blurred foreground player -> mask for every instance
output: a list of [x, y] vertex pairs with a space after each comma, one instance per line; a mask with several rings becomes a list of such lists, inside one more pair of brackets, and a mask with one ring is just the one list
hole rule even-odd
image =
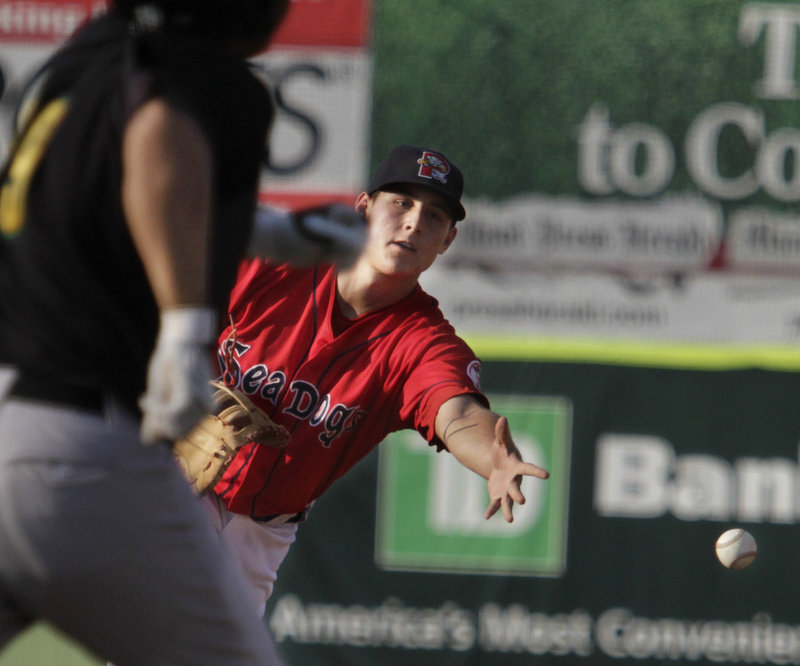
[[396, 147], [379, 166], [366, 191], [358, 196], [354, 208], [367, 218], [368, 236], [364, 249], [352, 267], [338, 268], [328, 265], [304, 270], [259, 260], [244, 261], [229, 304], [232, 323], [220, 336], [220, 359], [224, 380], [248, 394], [252, 401], [292, 434], [289, 443], [283, 450], [254, 443], [241, 449], [224, 475], [204, 499], [221, 538], [235, 553], [252, 584], [256, 602], [262, 612], [274, 586], [278, 570], [313, 502], [392, 431], [415, 428], [432, 446], [449, 451], [465, 466], [488, 480], [489, 501], [486, 518], [501, 510], [507, 522], [513, 520], [513, 504], [525, 502], [519, 486], [524, 475], [547, 479], [546, 470], [523, 461], [511, 435], [507, 420], [490, 410], [479, 386], [480, 362], [443, 316], [435, 299], [423, 291], [417, 279], [456, 238], [456, 222], [466, 217], [461, 201], [464, 176], [443, 154], [423, 147], [404, 145]]
[[107, 15], [90, 21], [52, 58], [32, 86], [18, 119], [18, 133], [0, 183], [0, 360], [10, 368], [2, 380], [11, 388], [0, 404], [0, 647], [35, 619], [46, 619], [98, 655], [120, 666], [151, 664], [207, 666], [270, 664], [269, 643], [261, 621], [244, 601], [246, 587], [237, 566], [228, 559], [165, 446], [188, 429], [210, 407], [210, 351], [238, 263], [250, 243], [259, 170], [273, 109], [268, 91], [249, 71], [243, 59], [263, 49], [285, 13], [290, 0], [118, 0]]

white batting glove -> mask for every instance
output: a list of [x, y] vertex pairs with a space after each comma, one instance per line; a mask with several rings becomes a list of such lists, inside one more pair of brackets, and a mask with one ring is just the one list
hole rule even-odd
[[212, 376], [210, 349], [217, 336], [217, 318], [214, 310], [207, 307], [184, 307], [161, 311], [159, 332], [154, 350], [149, 362], [146, 391], [139, 401], [143, 416], [141, 427], [141, 440], [148, 444], [174, 440], [188, 432], [212, 407], [212, 389], [209, 384]]

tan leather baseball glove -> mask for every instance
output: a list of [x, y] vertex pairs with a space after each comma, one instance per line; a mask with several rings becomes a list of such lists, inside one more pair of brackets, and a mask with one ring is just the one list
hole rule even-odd
[[252, 442], [282, 448], [288, 444], [290, 435], [284, 427], [273, 422], [269, 416], [253, 404], [245, 394], [218, 381], [212, 381], [211, 385], [216, 389], [214, 396], [214, 407], [211, 414], [206, 415], [191, 431], [174, 443], [173, 452], [184, 474], [198, 495], [203, 495], [216, 485], [241, 447]]

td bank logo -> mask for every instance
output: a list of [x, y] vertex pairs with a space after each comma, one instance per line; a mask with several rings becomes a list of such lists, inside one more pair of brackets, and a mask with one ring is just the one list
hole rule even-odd
[[489, 500], [485, 480], [462, 466], [447, 452], [436, 453], [414, 430], [394, 433], [380, 446], [376, 551], [376, 564], [388, 569], [536, 576], [558, 576], [565, 572], [571, 439], [571, 405], [566, 398], [490, 396], [493, 409], [508, 418], [514, 439], [525, 460], [544, 467], [551, 473], [550, 479], [544, 481], [530, 477], [523, 480], [522, 488], [527, 500], [525, 505], [514, 507], [514, 523], [506, 523], [499, 512], [488, 521], [482, 516]]

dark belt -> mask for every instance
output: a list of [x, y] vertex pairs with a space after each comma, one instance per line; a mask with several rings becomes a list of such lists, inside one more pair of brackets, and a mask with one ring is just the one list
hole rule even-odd
[[100, 413], [104, 411], [105, 394], [100, 388], [81, 386], [67, 383], [52, 379], [46, 379], [21, 373], [8, 394], [13, 397], [33, 400]]

